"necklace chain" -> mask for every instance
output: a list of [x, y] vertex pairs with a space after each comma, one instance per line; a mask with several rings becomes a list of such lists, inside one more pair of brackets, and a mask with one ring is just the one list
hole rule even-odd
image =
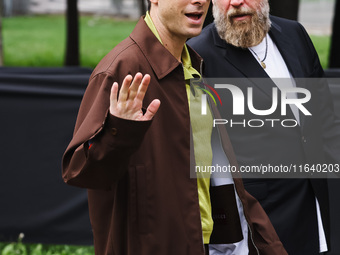
[[264, 70], [266, 68], [266, 64], [264, 62], [267, 56], [268, 48], [268, 44], [267, 37], [266, 35], [265, 40], [266, 45], [264, 58], [261, 61], [258, 55], [255, 51], [250, 48], [249, 49], [257, 58], [260, 62], [260, 63]]

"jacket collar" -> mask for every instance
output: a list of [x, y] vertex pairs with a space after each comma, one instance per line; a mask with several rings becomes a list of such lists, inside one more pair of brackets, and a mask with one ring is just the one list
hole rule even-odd
[[[147, 25], [144, 20], [144, 16], [140, 18], [140, 19], [134, 29], [130, 35], [130, 37], [138, 46], [143, 53], [156, 75], [159, 80], [163, 78], [170, 73], [181, 64], [159, 41]], [[198, 54], [193, 51], [189, 46], [188, 48], [191, 59], [192, 65], [196, 70], [200, 70], [201, 60]]]
[[290, 42], [292, 42], [292, 38], [290, 38], [282, 32], [282, 28], [276, 22], [272, 21], [272, 26], [269, 32], [270, 35], [272, 39], [277, 46], [289, 70], [294, 78], [302, 78], [304, 77], [304, 73], [302, 69], [302, 65], [299, 58], [293, 43]]

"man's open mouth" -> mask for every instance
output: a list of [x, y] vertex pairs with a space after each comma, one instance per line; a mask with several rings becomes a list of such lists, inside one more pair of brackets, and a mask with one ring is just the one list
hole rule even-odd
[[195, 20], [199, 20], [202, 16], [204, 14], [200, 13], [186, 13], [188, 14], [184, 14], [189, 18]]

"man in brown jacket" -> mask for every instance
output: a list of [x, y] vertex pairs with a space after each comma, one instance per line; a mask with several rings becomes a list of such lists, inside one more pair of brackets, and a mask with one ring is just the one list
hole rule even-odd
[[[181, 255], [208, 255], [211, 243], [211, 254], [227, 254], [231, 250], [240, 255], [249, 254], [287, 254], [277, 236], [268, 218], [257, 201], [244, 190], [241, 179], [230, 177], [231, 184], [222, 186], [223, 193], [226, 187], [231, 187], [230, 198], [226, 196], [223, 200], [227, 211], [231, 208], [236, 209], [236, 214], [219, 213], [214, 219], [212, 213], [214, 209], [210, 202], [210, 178], [192, 178], [191, 174], [193, 157], [196, 161], [205, 157], [212, 161], [212, 149], [210, 143], [212, 114], [208, 115], [207, 128], [189, 112], [189, 105], [195, 105], [188, 98], [201, 90], [190, 87], [190, 79], [199, 76], [202, 71], [202, 59], [184, 43], [189, 38], [200, 34], [209, 3], [207, 0], [151, 0], [150, 12], [140, 20], [131, 34], [102, 59], [91, 75], [78, 115], [73, 137], [63, 157], [63, 177], [66, 183], [88, 189], [89, 212], [93, 230], [95, 250], [96, 254]], [[225, 129], [219, 125], [221, 137], [218, 141], [220, 150], [230, 165], [238, 169], [234, 154]], [[222, 231], [217, 234], [215, 230], [220, 222]], [[200, 138], [208, 138], [209, 143], [202, 143]], [[215, 108], [210, 108], [214, 115], [218, 114]], [[211, 201], [218, 196], [211, 195]], [[214, 194], [220, 194], [215, 189]]]

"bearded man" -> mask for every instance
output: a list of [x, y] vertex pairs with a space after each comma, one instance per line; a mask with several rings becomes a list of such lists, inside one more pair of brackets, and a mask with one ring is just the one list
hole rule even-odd
[[[234, 118], [234, 125], [226, 125], [240, 167], [261, 166], [288, 166], [305, 167], [310, 164], [321, 163], [331, 167], [338, 166], [340, 151], [340, 134], [339, 121], [335, 118], [330, 91], [326, 82], [309, 85], [309, 81], [325, 76], [317, 54], [307, 33], [299, 23], [269, 15], [268, 0], [213, 0], [214, 23], [207, 26], [198, 37], [189, 40], [188, 44], [202, 56], [205, 64], [203, 73], [206, 78], [248, 78], [236, 88], [241, 94], [248, 96], [248, 109], [241, 111], [241, 116], [236, 116], [233, 110], [233, 99], [230, 92], [219, 93], [222, 104], [218, 109], [226, 119]], [[293, 174], [284, 178], [280, 177], [268, 178], [242, 178], [248, 192], [257, 198], [269, 216], [285, 248], [290, 255], [316, 255], [330, 250], [329, 237], [329, 204], [327, 180], [318, 178], [298, 178]], [[307, 115], [294, 106], [288, 107], [286, 115], [277, 109], [262, 117], [249, 107], [249, 97], [251, 97], [254, 108], [263, 110], [272, 106], [274, 89], [280, 93], [286, 89], [293, 90], [299, 89], [312, 95], [304, 106], [309, 110], [311, 115]], [[283, 121], [289, 119], [297, 124], [290, 127], [283, 125], [275, 125], [274, 121]], [[302, 88], [299, 82], [291, 78], [309, 78]], [[299, 93], [291, 93], [295, 100], [299, 100]], [[262, 125], [253, 125], [255, 119]]]

